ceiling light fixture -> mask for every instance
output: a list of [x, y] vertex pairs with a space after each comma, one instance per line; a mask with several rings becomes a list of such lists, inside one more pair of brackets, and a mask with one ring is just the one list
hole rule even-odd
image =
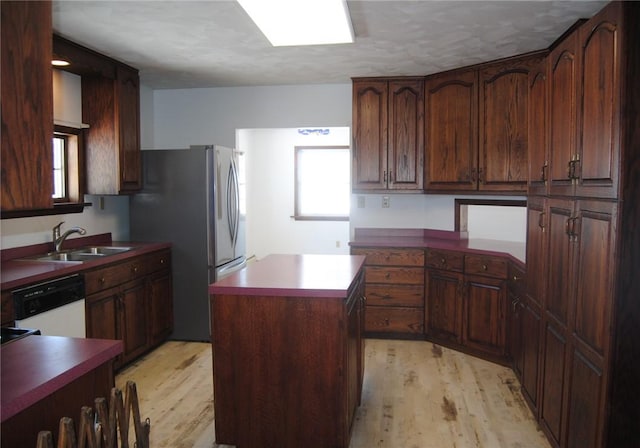
[[59, 59], [55, 59], [51, 61], [52, 66], [60, 67], [69, 66], [70, 64], [69, 62], [64, 60]]
[[345, 0], [237, 0], [242, 7], [270, 42], [274, 46], [288, 46], [353, 43], [354, 39], [352, 26], [347, 5]]

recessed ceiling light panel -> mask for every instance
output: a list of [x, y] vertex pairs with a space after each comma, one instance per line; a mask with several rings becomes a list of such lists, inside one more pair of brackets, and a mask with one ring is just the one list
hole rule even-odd
[[352, 43], [354, 39], [352, 26], [347, 5], [345, 0], [238, 0], [238, 2], [260, 29], [273, 46], [289, 46]]

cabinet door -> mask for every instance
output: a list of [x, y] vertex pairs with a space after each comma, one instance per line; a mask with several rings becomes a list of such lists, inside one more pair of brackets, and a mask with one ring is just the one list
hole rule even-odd
[[446, 271], [434, 270], [427, 270], [427, 297], [426, 318], [427, 326], [426, 333], [431, 337], [457, 343], [461, 343], [462, 325], [462, 294], [461, 290], [463, 281], [463, 275], [459, 273]]
[[623, 40], [620, 31], [621, 11], [622, 5], [616, 3], [602, 10], [580, 28], [579, 38], [581, 81], [581, 94], [577, 97], [581, 100], [579, 129], [577, 178], [576, 195], [609, 198], [618, 197], [620, 126], [620, 96], [621, 62], [624, 51], [622, 45]]
[[386, 81], [362, 80], [353, 82], [353, 141], [352, 186], [353, 190], [366, 190], [387, 189], [387, 129], [388, 93]]
[[3, 1], [1, 5], [1, 24], [0, 53], [2, 78], [1, 87], [2, 108], [1, 121], [1, 183], [2, 211], [44, 209], [53, 207], [53, 150], [52, 146], [53, 128], [53, 94], [51, 61], [52, 53], [52, 2]]
[[463, 343], [468, 347], [492, 354], [504, 355], [506, 346], [506, 289], [504, 280], [478, 276], [465, 276], [465, 287], [466, 291], [463, 310]]
[[547, 183], [549, 172], [548, 135], [548, 125], [547, 90], [549, 86], [548, 77], [548, 62], [546, 57], [534, 67], [529, 73], [528, 125], [528, 191], [529, 195], [547, 193]]
[[142, 279], [123, 284], [119, 298], [119, 308], [120, 330], [122, 338], [124, 342], [123, 364], [135, 358], [141, 354], [148, 348], [147, 309], [145, 287], [145, 281]]
[[522, 342], [521, 347], [521, 383], [524, 396], [533, 410], [537, 415], [538, 395], [538, 389], [540, 346], [542, 326], [541, 309], [526, 296], [519, 304], [520, 324], [520, 337]]
[[576, 101], [578, 89], [577, 33], [574, 31], [550, 53], [549, 60], [549, 130], [550, 134], [549, 147], [549, 190], [552, 195], [569, 195], [573, 194], [572, 180], [575, 175], [577, 112]]
[[173, 306], [172, 279], [170, 270], [164, 270], [153, 274], [149, 279], [149, 319], [150, 341], [152, 345], [158, 344], [164, 341], [173, 330]]
[[554, 441], [556, 446], [561, 445], [560, 441], [564, 433], [563, 424], [563, 416], [565, 412], [565, 362], [567, 346], [567, 340], [564, 332], [548, 321], [544, 331], [544, 341], [542, 383], [543, 390], [540, 414], [540, 419], [545, 431]]
[[423, 165], [424, 149], [424, 83], [423, 79], [410, 80], [395, 80], [389, 81], [389, 111], [388, 115], [389, 123], [388, 134], [389, 138], [388, 147], [388, 189], [403, 190], [422, 190], [424, 169]]
[[478, 189], [484, 191], [514, 191], [525, 192], [527, 187], [528, 169], [527, 157], [528, 129], [529, 74], [533, 65], [540, 59], [528, 57], [495, 64], [481, 70], [479, 76], [480, 81], [479, 104], [479, 182]]
[[86, 317], [86, 332], [88, 338], [109, 339], [122, 339], [118, 330], [117, 307], [117, 303], [119, 299], [119, 292], [118, 288], [111, 288], [86, 297], [86, 303], [85, 307]]
[[477, 189], [477, 166], [478, 144], [477, 136], [478, 120], [478, 74], [476, 70], [467, 70], [427, 78], [425, 85], [426, 108], [425, 119], [426, 144], [425, 153], [425, 190], [430, 191], [468, 191]]
[[529, 197], [527, 204], [527, 228], [526, 257], [527, 263], [528, 279], [527, 286], [529, 296], [540, 306], [545, 303], [547, 279], [548, 229], [549, 228], [548, 221], [549, 216], [547, 208], [547, 202], [545, 198], [539, 197]]
[[125, 192], [138, 191], [141, 187], [141, 164], [140, 141], [140, 123], [139, 118], [140, 114], [139, 97], [139, 78], [138, 71], [118, 64], [116, 71], [116, 82], [117, 100], [116, 115], [119, 120], [119, 135], [120, 183], [119, 192]]
[[570, 389], [568, 405], [567, 442], [566, 446], [570, 448], [594, 448], [603, 446], [602, 442], [605, 417], [604, 395], [606, 390], [603, 378], [604, 373], [602, 368], [593, 363], [579, 350], [574, 348], [572, 355]]
[[575, 308], [571, 327], [576, 338], [602, 359], [607, 355], [610, 343], [611, 314], [612, 300], [614, 296], [615, 254], [614, 250], [616, 238], [617, 204], [608, 201], [578, 201], [570, 231], [575, 237]]
[[571, 261], [574, 244], [574, 240], [571, 234], [571, 226], [573, 222], [574, 201], [551, 199], [549, 205], [549, 230], [548, 234], [549, 242], [549, 254], [547, 266], [545, 270], [548, 281], [546, 304], [545, 308], [565, 329], [568, 323], [569, 306], [573, 281], [573, 272]]

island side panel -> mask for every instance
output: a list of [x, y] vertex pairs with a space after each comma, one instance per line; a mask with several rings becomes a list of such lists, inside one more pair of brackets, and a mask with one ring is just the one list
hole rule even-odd
[[346, 409], [346, 309], [345, 298], [313, 298], [228, 295], [215, 295], [211, 297], [212, 306], [215, 425], [217, 443], [236, 445], [240, 448], [266, 446], [318, 448], [347, 446], [348, 442], [345, 413]]

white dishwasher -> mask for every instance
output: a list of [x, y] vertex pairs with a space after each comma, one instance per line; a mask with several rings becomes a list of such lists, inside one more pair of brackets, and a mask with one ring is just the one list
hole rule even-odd
[[65, 277], [32, 285], [12, 291], [16, 315], [15, 327], [36, 329], [40, 330], [42, 335], [77, 337], [86, 338], [85, 321], [84, 280], [81, 275], [76, 274]]

